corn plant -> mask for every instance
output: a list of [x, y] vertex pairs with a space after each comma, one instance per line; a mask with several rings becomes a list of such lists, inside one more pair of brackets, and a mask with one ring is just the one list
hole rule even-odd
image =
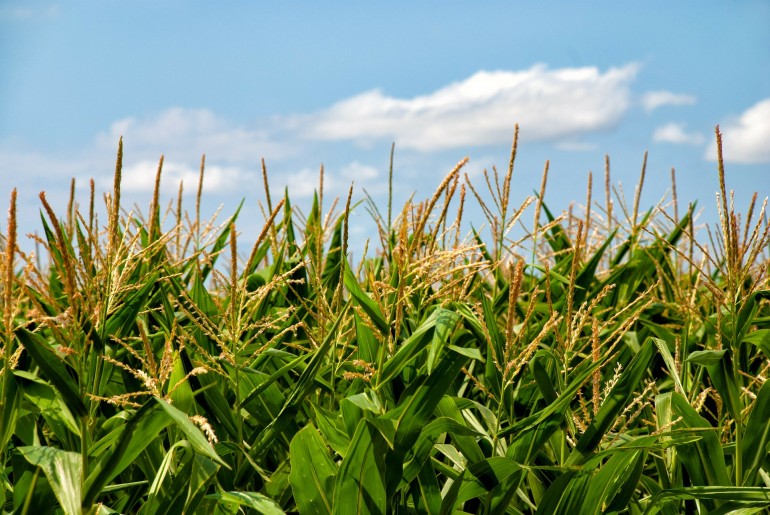
[[[161, 205], [162, 156], [146, 216], [121, 204], [122, 140], [118, 147], [114, 184], [102, 211], [96, 204], [93, 180], [86, 208], [80, 207], [73, 182], [66, 216], [58, 216], [41, 193], [41, 256], [23, 252], [17, 243], [16, 192], [12, 193], [0, 267], [2, 355], [0, 430], [3, 446], [0, 491], [4, 511], [23, 513], [415, 513], [755, 513], [770, 507], [770, 388], [766, 380], [770, 364], [770, 225], [756, 195], [742, 219], [727, 190], [718, 129], [717, 227], [699, 227], [695, 204], [679, 210], [674, 171], [669, 197], [646, 212], [638, 205], [646, 171], [646, 156], [632, 203], [613, 185], [607, 158], [603, 204], [595, 199], [590, 175], [584, 207], [554, 214], [546, 202], [547, 162], [540, 190], [516, 207], [510, 201], [517, 145], [516, 133], [507, 172], [485, 171], [481, 188], [462, 173], [467, 159], [458, 162], [430, 197], [381, 214], [373, 201], [354, 203], [352, 186], [346, 200], [324, 205], [323, 173], [307, 216], [293, 205], [287, 192], [274, 204], [264, 163], [264, 222], [240, 219], [240, 206], [225, 221], [200, 219], [204, 158], [193, 213], [184, 210], [182, 193], [164, 209]], [[371, 213], [380, 244], [351, 263], [348, 226], [351, 211], [365, 208]], [[485, 219], [464, 220], [467, 202], [477, 202]]]

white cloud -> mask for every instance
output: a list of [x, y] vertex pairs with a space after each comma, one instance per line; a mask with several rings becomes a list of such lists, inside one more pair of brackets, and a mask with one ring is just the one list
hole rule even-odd
[[686, 94], [679, 94], [667, 91], [652, 91], [644, 94], [641, 99], [642, 104], [648, 112], [652, 111], [660, 107], [668, 105], [676, 106], [689, 105], [694, 105], [697, 100], [695, 96]]
[[356, 161], [354, 161], [342, 168], [341, 172], [341, 176], [349, 180], [359, 182], [363, 182], [375, 179], [379, 176], [379, 172], [377, 168], [362, 164]]
[[[254, 179], [249, 177], [238, 168], [207, 165], [204, 171], [203, 192], [212, 192], [234, 191], [243, 188], [245, 182]], [[197, 189], [199, 178], [200, 169], [189, 166], [183, 163], [164, 161], [161, 179], [161, 191], [168, 193], [174, 193], [178, 191], [180, 181], [184, 183], [184, 190], [189, 192]], [[153, 190], [158, 166], [158, 162], [146, 161], [130, 164], [123, 169], [121, 187], [124, 192], [145, 192]], [[112, 188], [112, 183], [105, 178], [100, 184], [105, 188]]]
[[[324, 194], [333, 197], [346, 197], [351, 182], [355, 182], [355, 189], [360, 192], [362, 187], [373, 193], [387, 188], [387, 184], [379, 180], [381, 176], [379, 170], [372, 166], [353, 161], [341, 168], [324, 167]], [[277, 194], [283, 194], [283, 188], [288, 187], [292, 198], [309, 198], [319, 189], [319, 169], [303, 168], [298, 171], [283, 173], [275, 173], [270, 175], [270, 188]]]
[[561, 150], [579, 152], [585, 152], [597, 150], [598, 148], [597, 144], [592, 143], [576, 141], [565, 141], [557, 144], [556, 147]]
[[700, 145], [704, 143], [705, 139], [703, 134], [695, 132], [689, 133], [685, 131], [685, 124], [679, 123], [669, 123], [656, 129], [653, 135], [653, 141], [657, 142], [661, 142], [679, 144]]
[[208, 109], [188, 109], [175, 107], [167, 109], [154, 116], [141, 118], [129, 117], [114, 122], [107, 133], [97, 135], [97, 144], [101, 147], [116, 148], [119, 137], [123, 135], [126, 152], [144, 159], [157, 159], [161, 153], [174, 159], [198, 160], [204, 151], [209, 157], [221, 162], [249, 162], [257, 166], [262, 156], [276, 157], [289, 152], [288, 146], [276, 142], [269, 136], [267, 131], [249, 127], [239, 126], [217, 116]]
[[29, 5], [29, 3], [19, 3], [13, 4], [7, 4], [0, 7], [0, 19], [7, 19], [26, 20], [42, 18], [52, 18], [59, 16], [59, 8], [57, 4], [39, 5]]
[[[283, 196], [284, 189], [288, 187], [291, 198], [309, 198], [319, 189], [320, 183], [320, 173], [319, 169], [303, 168], [298, 171], [285, 173], [274, 173], [269, 176], [270, 183], [271, 195]], [[335, 175], [324, 170], [324, 194], [331, 193], [333, 197], [337, 191], [338, 182]]]
[[[740, 163], [770, 163], [770, 97], [759, 102], [742, 113], [738, 119], [725, 122], [721, 127], [723, 147], [723, 154], [725, 161]], [[714, 142], [707, 150], [705, 157], [713, 162], [717, 157], [716, 143]]]
[[393, 98], [378, 90], [369, 91], [339, 102], [325, 110], [314, 114], [297, 116], [286, 122], [307, 138], [319, 140], [353, 140], [362, 144], [381, 139], [395, 139], [399, 147], [428, 151], [474, 145], [489, 145], [510, 141], [515, 122], [520, 124], [522, 139], [539, 140], [557, 139], [609, 128], [618, 123], [630, 105], [630, 84], [636, 76], [639, 66], [634, 63], [618, 68], [613, 68], [601, 73], [596, 67], [549, 69], [542, 64], [523, 71], [481, 71], [462, 81], [451, 84], [429, 94], [407, 99]]

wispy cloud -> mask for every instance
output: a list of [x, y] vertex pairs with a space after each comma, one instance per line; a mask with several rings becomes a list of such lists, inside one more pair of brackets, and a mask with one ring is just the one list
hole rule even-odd
[[59, 6], [55, 4], [34, 5], [34, 2], [16, 2], [14, 3], [8, 3], [4, 5], [0, 5], [0, 20], [4, 19], [15, 20], [28, 20], [46, 18], [52, 18], [59, 15]]
[[[387, 185], [378, 169], [372, 166], [361, 163], [357, 161], [353, 161], [339, 168], [333, 168], [325, 167], [324, 172], [324, 192], [333, 197], [344, 197], [350, 185], [354, 183], [356, 190], [360, 191], [362, 187], [373, 194], [386, 191]], [[280, 194], [288, 187], [292, 197], [301, 199], [310, 197], [320, 188], [320, 169], [303, 168], [299, 170], [270, 175], [270, 191]]]
[[[225, 167], [214, 165], [205, 166], [203, 189], [208, 192], [222, 192], [242, 190], [247, 186], [257, 186], [256, 176], [247, 174], [238, 167]], [[124, 169], [122, 175], [122, 190], [129, 192], [148, 192], [153, 190], [158, 166], [158, 162], [146, 161], [141, 161], [127, 165]], [[199, 181], [200, 169], [184, 163], [169, 161], [164, 161], [161, 178], [161, 190], [168, 194], [178, 191], [179, 183], [183, 181], [185, 189], [196, 187]], [[105, 190], [112, 187], [112, 179], [104, 177], [100, 180], [100, 184]]]
[[[725, 122], [720, 126], [723, 134], [723, 154], [726, 161], [738, 163], [770, 163], [770, 97], [757, 103], [742, 113], [739, 118]], [[717, 159], [716, 144], [712, 143], [706, 151], [705, 157], [712, 161]]]
[[617, 124], [630, 106], [630, 85], [639, 70], [639, 65], [631, 64], [618, 68], [612, 68], [603, 73], [595, 67], [550, 69], [542, 64], [523, 71], [481, 71], [462, 81], [451, 84], [426, 95], [409, 98], [394, 98], [377, 89], [340, 101], [327, 109], [313, 114], [296, 116], [288, 122], [306, 138], [317, 140], [351, 140], [361, 143], [384, 139], [394, 139], [400, 147], [428, 151], [476, 145], [489, 145], [506, 142], [510, 139], [515, 122], [521, 126], [523, 138], [534, 140], [550, 140], [603, 130]]
[[264, 155], [279, 156], [290, 153], [287, 143], [282, 143], [271, 136], [267, 128], [259, 128], [255, 122], [252, 126], [239, 125], [218, 116], [207, 109], [188, 109], [176, 107], [167, 109], [154, 116], [140, 117], [128, 117], [114, 122], [108, 131], [97, 136], [97, 146], [112, 148], [116, 146], [118, 138], [122, 135], [133, 155], [141, 158], [154, 159], [162, 153], [176, 160], [198, 159], [203, 152], [219, 161], [228, 162], [250, 162], [257, 164]]
[[556, 148], [560, 150], [576, 152], [586, 152], [598, 150], [598, 146], [594, 143], [585, 142], [577, 141], [564, 141], [556, 144]]
[[642, 95], [641, 100], [643, 107], [649, 112], [650, 112], [660, 107], [669, 105], [673, 106], [694, 105], [697, 100], [695, 96], [687, 94], [680, 94], [667, 91], [652, 91]]
[[683, 123], [669, 123], [665, 125], [657, 128], [654, 132], [652, 141], [677, 144], [700, 145], [705, 142], [705, 136], [697, 132], [692, 132], [688, 133], [685, 129], [686, 125]]

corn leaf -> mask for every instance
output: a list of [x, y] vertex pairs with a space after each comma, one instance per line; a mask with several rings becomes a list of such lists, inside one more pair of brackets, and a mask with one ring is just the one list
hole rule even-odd
[[79, 391], [79, 387], [72, 378], [63, 359], [59, 357], [51, 347], [39, 334], [31, 332], [24, 328], [19, 328], [16, 332], [17, 337], [46, 378], [54, 385], [61, 394], [71, 412], [76, 416], [85, 416], [87, 412], [85, 405]]
[[327, 448], [318, 432], [312, 424], [308, 424], [293, 437], [290, 448], [291, 468], [289, 479], [298, 509], [301, 513], [332, 514], [332, 503], [334, 496], [335, 477], [337, 473], [337, 467], [329, 456]]
[[47, 446], [35, 446], [31, 447], [21, 447], [17, 450], [29, 463], [42, 469], [63, 511], [68, 515], [79, 515], [81, 511], [81, 488], [82, 460], [79, 453], [65, 451]]

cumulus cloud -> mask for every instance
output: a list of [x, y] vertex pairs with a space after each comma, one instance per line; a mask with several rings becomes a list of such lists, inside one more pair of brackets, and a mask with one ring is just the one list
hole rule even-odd
[[681, 123], [669, 123], [656, 129], [653, 135], [653, 141], [657, 142], [661, 142], [679, 144], [700, 145], [704, 143], [705, 139], [704, 135], [696, 132], [688, 133], [685, 129], [685, 124]]
[[630, 106], [630, 85], [638, 71], [638, 65], [631, 64], [618, 68], [612, 68], [603, 73], [595, 67], [549, 69], [543, 64], [521, 71], [481, 71], [464, 80], [446, 86], [426, 95], [403, 99], [389, 96], [377, 89], [360, 94], [337, 103], [325, 110], [313, 114], [297, 116], [287, 122], [306, 138], [318, 140], [352, 140], [362, 143], [383, 139], [395, 139], [400, 147], [429, 151], [475, 145], [488, 145], [510, 141], [515, 122], [522, 128], [522, 137], [531, 140], [552, 140], [605, 129], [617, 124]]
[[685, 94], [679, 94], [667, 91], [652, 91], [644, 94], [641, 99], [642, 104], [645, 109], [650, 112], [660, 107], [669, 105], [673, 106], [692, 105], [696, 104], [696, 96]]
[[[742, 113], [739, 118], [724, 123], [721, 127], [723, 147], [723, 156], [726, 161], [738, 163], [770, 163], [770, 97], [759, 102]], [[705, 158], [714, 161], [717, 157], [716, 143], [712, 143], [706, 151]]]

